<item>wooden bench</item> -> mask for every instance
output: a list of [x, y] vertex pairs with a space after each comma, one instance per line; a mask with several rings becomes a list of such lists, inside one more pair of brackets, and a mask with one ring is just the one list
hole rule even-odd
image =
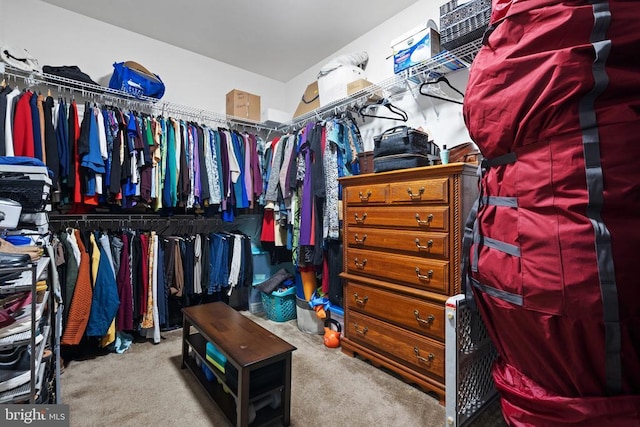
[[[288, 426], [290, 422], [291, 370], [291, 355], [296, 348], [222, 302], [217, 302], [183, 308], [183, 334], [182, 367], [190, 370], [228, 419], [237, 426], [249, 426], [250, 405], [274, 393], [280, 393], [280, 407], [274, 408], [268, 405], [255, 412], [255, 419], [250, 425], [261, 425], [268, 424], [279, 418], [284, 426]], [[211, 342], [227, 359], [226, 373], [221, 372], [206, 360], [206, 342]], [[199, 364], [205, 364], [215, 375], [214, 381], [208, 380]], [[265, 373], [270, 374], [276, 375], [268, 375], [265, 383]]]

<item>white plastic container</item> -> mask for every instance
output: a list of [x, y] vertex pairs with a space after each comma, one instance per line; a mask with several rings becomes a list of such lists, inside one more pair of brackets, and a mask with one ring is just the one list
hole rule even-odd
[[343, 65], [329, 73], [318, 78], [318, 89], [320, 104], [321, 107], [329, 104], [334, 101], [348, 97], [348, 84], [360, 79], [366, 79], [365, 71], [359, 67], [351, 65]]
[[19, 203], [13, 200], [5, 198], [0, 198], [0, 229], [12, 229], [16, 228], [19, 222], [22, 209], [22, 205]]

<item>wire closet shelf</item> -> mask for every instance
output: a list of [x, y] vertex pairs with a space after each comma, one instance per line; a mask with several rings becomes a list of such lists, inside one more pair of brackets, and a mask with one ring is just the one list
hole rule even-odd
[[418, 86], [426, 81], [467, 68], [470, 66], [482, 44], [481, 39], [477, 39], [449, 51], [443, 51], [419, 64], [407, 69], [376, 84], [371, 85], [346, 97], [334, 101], [320, 108], [311, 111], [297, 117], [289, 123], [283, 124], [282, 128], [286, 129], [299, 127], [311, 119], [319, 118], [329, 113], [337, 114], [344, 111], [348, 108], [354, 108], [365, 103], [372, 95], [381, 93], [385, 94], [409, 91], [413, 86]]
[[27, 87], [42, 86], [57, 89], [59, 94], [68, 92], [72, 95], [77, 93], [84, 98], [104, 103], [110, 103], [157, 114], [175, 115], [179, 117], [188, 117], [196, 121], [217, 123], [230, 128], [237, 127], [249, 127], [259, 130], [283, 132], [299, 127], [308, 121], [332, 113], [336, 115], [348, 109], [362, 104], [374, 94], [406, 91], [429, 80], [469, 67], [481, 46], [481, 39], [477, 39], [449, 51], [443, 51], [419, 64], [404, 71], [354, 93], [347, 97], [336, 100], [329, 104], [299, 116], [288, 122], [274, 125], [219, 113], [144, 96], [134, 96], [126, 92], [105, 87], [86, 83], [42, 72], [26, 72], [0, 62], [0, 75], [16, 80], [21, 79]]
[[6, 80], [22, 81], [27, 88], [42, 87], [56, 90], [59, 95], [68, 94], [73, 97], [77, 96], [97, 103], [110, 104], [155, 114], [172, 115], [179, 117], [189, 118], [195, 121], [216, 123], [230, 128], [235, 127], [249, 127], [261, 130], [275, 130], [273, 126], [267, 126], [266, 124], [248, 119], [243, 119], [194, 107], [160, 100], [145, 96], [135, 96], [123, 91], [117, 90], [107, 87], [87, 83], [51, 74], [40, 72], [27, 72], [6, 64], [0, 63], [0, 76]]

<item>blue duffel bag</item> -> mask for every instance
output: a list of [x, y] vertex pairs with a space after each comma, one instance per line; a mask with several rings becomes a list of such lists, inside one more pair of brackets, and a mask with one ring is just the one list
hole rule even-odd
[[128, 61], [113, 64], [114, 70], [108, 86], [112, 89], [123, 91], [137, 97], [145, 96], [160, 99], [164, 94], [165, 90], [165, 86], [159, 76], [151, 72], [141, 65], [133, 61]]

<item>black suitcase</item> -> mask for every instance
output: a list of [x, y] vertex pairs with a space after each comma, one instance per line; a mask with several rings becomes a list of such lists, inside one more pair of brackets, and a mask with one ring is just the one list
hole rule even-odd
[[388, 129], [381, 134], [374, 137], [374, 147], [373, 162], [374, 172], [380, 172], [401, 169], [432, 165], [439, 155], [439, 149], [436, 144], [429, 140], [428, 134], [418, 130], [409, 128], [406, 126], [400, 126]]

